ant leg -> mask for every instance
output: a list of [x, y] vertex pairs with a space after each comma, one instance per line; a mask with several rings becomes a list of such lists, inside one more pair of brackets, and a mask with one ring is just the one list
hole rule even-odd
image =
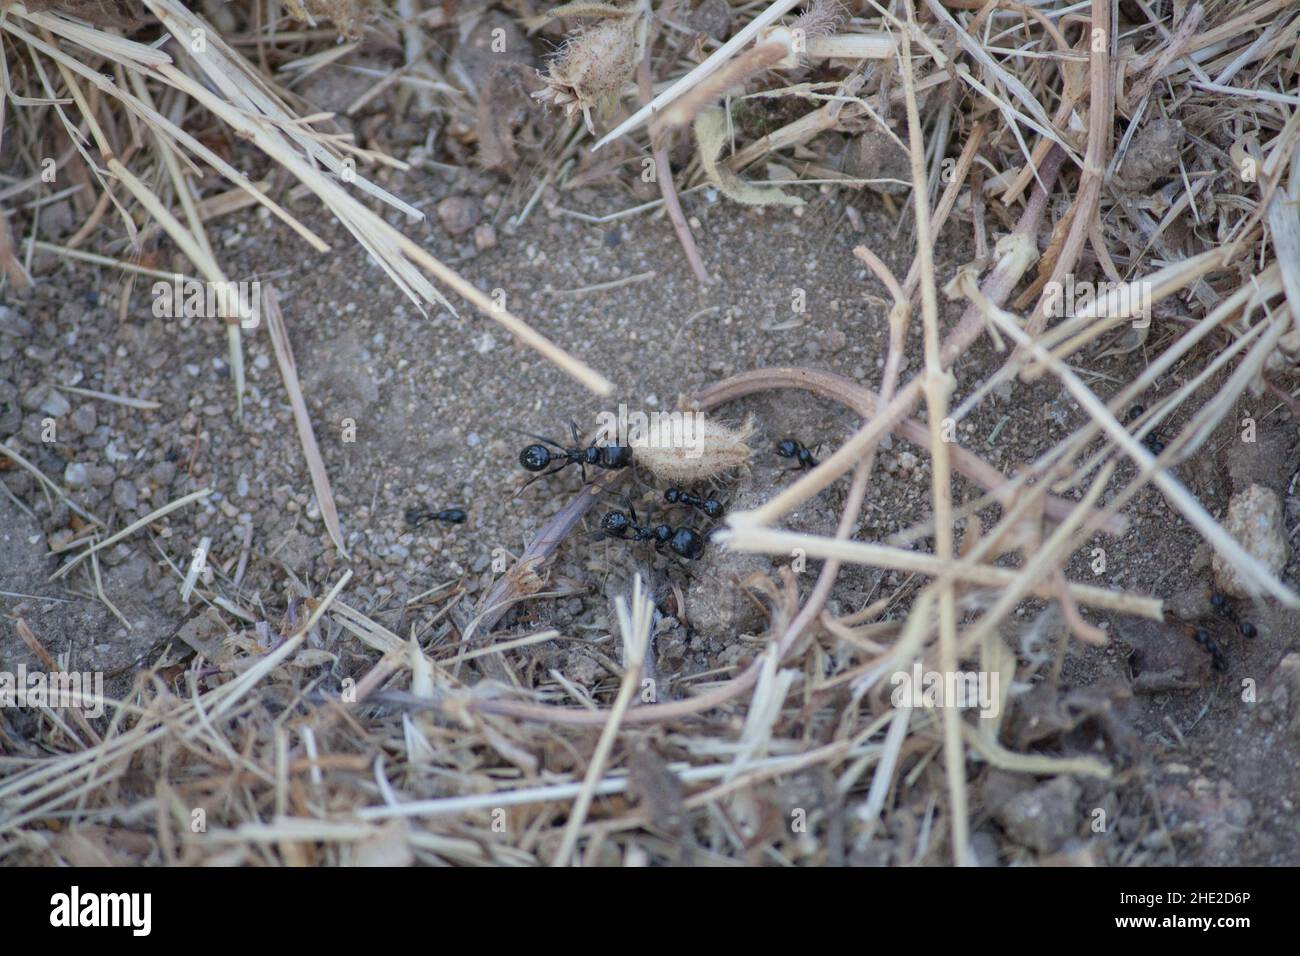
[[642, 491], [647, 490], [656, 490], [652, 484], [644, 478], [637, 468], [635, 458], [628, 467], [631, 473], [634, 486]]
[[518, 434], [544, 443], [562, 451], [568, 451], [565, 447], [559, 443], [545, 437], [517, 429], [509, 429]]
[[520, 488], [515, 497], [518, 497], [530, 485], [534, 482], [548, 476], [559, 472], [570, 466], [573, 462], [567, 461], [547, 471], [536, 474], [527, 480]]

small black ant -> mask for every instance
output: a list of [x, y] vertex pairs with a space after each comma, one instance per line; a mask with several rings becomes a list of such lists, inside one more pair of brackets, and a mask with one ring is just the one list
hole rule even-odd
[[1220, 672], [1226, 672], [1228, 668], [1228, 661], [1226, 655], [1213, 639], [1207, 630], [1198, 627], [1192, 635], [1194, 640], [1211, 655], [1214, 669]]
[[670, 487], [665, 491], [664, 500], [671, 504], [684, 504], [697, 509], [704, 513], [708, 517], [714, 519], [721, 517], [724, 512], [724, 506], [722, 502], [712, 497], [704, 498], [677, 487]]
[[413, 526], [418, 526], [430, 521], [440, 521], [455, 524], [463, 524], [467, 519], [467, 513], [463, 508], [455, 507], [436, 511], [414, 508], [408, 509], [405, 514], [406, 522]]
[[[1152, 429], [1142, 440], [1142, 444], [1154, 455], [1158, 456], [1164, 451], [1166, 444], [1160, 437], [1157, 429]], [[1139, 404], [1131, 407], [1127, 416], [1127, 422], [1132, 424], [1146, 412], [1145, 406]]]
[[698, 559], [704, 552], [704, 538], [698, 531], [685, 527], [673, 528], [666, 524], [650, 527], [639, 524], [633, 509], [630, 517], [619, 510], [607, 512], [601, 520], [601, 530], [606, 536], [627, 540], [652, 540], [657, 550], [665, 546], [684, 559]]
[[1234, 625], [1242, 636], [1248, 638], [1255, 638], [1258, 633], [1257, 628], [1250, 622], [1241, 620], [1234, 609], [1230, 605], [1226, 596], [1219, 592], [1212, 592], [1209, 599], [1212, 608]]
[[786, 438], [777, 443], [776, 452], [781, 457], [796, 459], [801, 468], [812, 468], [818, 464], [810, 450], [794, 438]]
[[[534, 481], [563, 470], [574, 464], [579, 464], [586, 483], [586, 465], [609, 470], [622, 469], [632, 464], [632, 447], [617, 445], [596, 446], [594, 442], [585, 448], [580, 446], [580, 437], [577, 424], [571, 421], [570, 426], [575, 445], [567, 448], [559, 443], [537, 435], [528, 435], [545, 444], [530, 444], [519, 453], [519, 464], [528, 471], [537, 473], [524, 484], [524, 489]], [[548, 471], [544, 470], [552, 464], [556, 465]]]

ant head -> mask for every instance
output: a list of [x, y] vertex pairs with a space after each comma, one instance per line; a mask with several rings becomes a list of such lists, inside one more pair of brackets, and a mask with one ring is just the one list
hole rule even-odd
[[1238, 624], [1238, 629], [1242, 636], [1248, 638], [1255, 638], [1258, 634], [1257, 628], [1252, 623], [1243, 621]]
[[1127, 417], [1128, 422], [1133, 422], [1145, 413], [1145, 406], [1138, 404], [1130, 407]]
[[1210, 595], [1209, 599], [1211, 606], [1217, 610], [1220, 610], [1226, 607], [1228, 602], [1226, 596], [1220, 592], [1214, 591]]
[[530, 444], [520, 452], [519, 461], [522, 467], [531, 472], [540, 472], [548, 466], [552, 459], [551, 452], [542, 444]]
[[702, 509], [706, 516], [713, 519], [721, 517], [724, 512], [724, 506], [720, 500], [710, 498], [705, 501]]
[[678, 529], [672, 536], [669, 545], [670, 549], [681, 557], [688, 559], [697, 559], [702, 555], [704, 548], [704, 539], [693, 529], [683, 527]]
[[789, 458], [794, 458], [798, 456], [800, 451], [800, 445], [794, 438], [789, 438], [779, 441], [776, 447], [776, 451], [779, 456]]
[[682, 489], [675, 487], [669, 487], [664, 494], [664, 500], [669, 503], [678, 503], [681, 499]]
[[614, 537], [624, 537], [632, 525], [632, 521], [623, 513], [619, 511], [609, 511], [603, 517], [601, 523], [602, 532]]

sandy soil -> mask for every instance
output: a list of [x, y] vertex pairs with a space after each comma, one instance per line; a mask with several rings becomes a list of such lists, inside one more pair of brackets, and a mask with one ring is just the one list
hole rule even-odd
[[[174, 637], [200, 604], [182, 605], [176, 588], [194, 546], [209, 536], [214, 569], [228, 584], [251, 528], [250, 564], [238, 592], [275, 622], [297, 597], [319, 593], [345, 566], [357, 572], [348, 599], [397, 633], [427, 633], [434, 610], [406, 603], [440, 584], [461, 582], [472, 600], [492, 581], [495, 549], [516, 555], [580, 483], [573, 471], [534, 484], [518, 498], [520, 430], [564, 438], [570, 418], [589, 429], [602, 409], [665, 410], [706, 384], [747, 369], [784, 364], [826, 369], [876, 388], [884, 355], [886, 293], [850, 253], [865, 241], [901, 276], [912, 259], [908, 231], [873, 192], [820, 194], [801, 212], [741, 209], [697, 191], [684, 199], [715, 285], [696, 285], [666, 220], [647, 214], [596, 224], [561, 211], [600, 217], [637, 201], [610, 189], [548, 194], [517, 231], [496, 216], [496, 245], [480, 252], [469, 233], [452, 238], [432, 212], [446, 196], [475, 198], [487, 223], [504, 204], [505, 184], [487, 175], [432, 170], [391, 177], [387, 185], [431, 214], [413, 233], [483, 289], [504, 289], [510, 308], [618, 383], [618, 395], [599, 402], [478, 314], [418, 314], [338, 226], [319, 217], [305, 200], [289, 205], [334, 246], [331, 255], [315, 257], [287, 231], [252, 213], [224, 219], [215, 236], [235, 275], [276, 285], [350, 554], [338, 555], [324, 530], [266, 330], [245, 338], [249, 386], [242, 421], [235, 418], [223, 334], [209, 322], [153, 318], [148, 280], [136, 280], [121, 322], [117, 300], [128, 292], [119, 273], [43, 260], [32, 293], [0, 292], [0, 436], [115, 529], [194, 489], [213, 488], [212, 497], [101, 553], [102, 588], [129, 626], [98, 601], [86, 570], [52, 583], [49, 549], [67, 541], [75, 521], [17, 467], [0, 472], [8, 493], [0, 501], [0, 663], [36, 665], [9, 616], [22, 615], [51, 653], [126, 683], [140, 663], [189, 653]], [[1285, 654], [1300, 650], [1300, 617], [1249, 605], [1238, 608], [1261, 632], [1248, 642], [1223, 621], [1208, 621], [1229, 662], [1220, 674], [1176, 622], [1160, 625], [1096, 618], [1116, 638], [1099, 650], [1070, 649], [1056, 682], [1044, 679], [1013, 713], [1009, 739], [1048, 753], [1099, 754], [1122, 770], [1109, 782], [1040, 781], [972, 767], [977, 848], [984, 862], [1038, 860], [1119, 864], [1300, 864], [1295, 725], [1242, 699], [1244, 679], [1269, 687]], [[709, 552], [695, 567], [657, 555], [645, 545], [599, 539], [593, 521], [564, 544], [550, 575], [565, 596], [532, 604], [503, 622], [506, 633], [546, 623], [568, 639], [519, 652], [510, 668], [526, 680], [557, 668], [580, 687], [601, 679], [600, 649], [582, 640], [608, 626], [610, 602], [635, 567], [688, 595], [681, 629], [657, 650], [670, 695], [687, 693], [695, 676], [731, 672], [752, 656], [766, 619], [734, 586], [749, 571], [788, 563]], [[1070, 576], [1163, 597], [1210, 586], [1207, 552], [1158, 494], [1148, 490], [1130, 508], [1131, 531], [1076, 554]], [[790, 476], [772, 443], [791, 434], [824, 455], [856, 427], [852, 414], [801, 393], [765, 395], [724, 410], [736, 422], [753, 413], [760, 429], [752, 469], [717, 489], [734, 507], [764, 499]], [[1081, 412], [1053, 382], [1015, 386], [984, 403], [962, 427], [961, 441], [1008, 475], [1078, 425]], [[1297, 429], [1284, 412], [1259, 406], [1260, 442], [1245, 447], [1227, 430], [1177, 472], [1216, 514], [1247, 477], [1276, 488], [1296, 522]], [[896, 439], [882, 457], [856, 537], [879, 541], [928, 514], [930, 465], [923, 451]], [[901, 618], [917, 582], [898, 574], [847, 568], [831, 605], [844, 614], [885, 595], [896, 597], [889, 616]], [[1022, 611], [1021, 657], [1054, 656], [1061, 628], [1030, 603]], [[362, 673], [375, 654], [344, 633], [326, 629], [322, 645], [340, 656], [326, 683]], [[843, 481], [792, 517], [791, 528], [831, 532], [847, 487]], [[1141, 351], [1085, 364], [1103, 397], [1142, 367]], [[942, 275], [973, 257], [961, 222], [948, 227], [938, 250]], [[408, 507], [466, 507], [468, 523], [407, 528]], [[986, 341], [961, 363], [958, 398], [1000, 361]], [[41, 388], [58, 382], [159, 403], [150, 412]], [[1189, 688], [1135, 694], [1139, 677], [1175, 669]], [[0, 712], [0, 748], [22, 740], [31, 715]], [[660, 489], [643, 480], [630, 491], [643, 515], [661, 514]], [[920, 816], [930, 795], [925, 776], [898, 796]], [[1204, 354], [1173, 372], [1162, 393], [1202, 366]], [[862, 862], [895, 862], [887, 839]], [[58, 440], [41, 441], [41, 424], [53, 408]], [[1091, 548], [1106, 548], [1106, 572], [1093, 574]], [[1097, 808], [1110, 820], [1103, 833], [1091, 829]], [[619, 279], [627, 283], [607, 291], [575, 291]], [[851, 228], [847, 203], [862, 215], [862, 231]], [[355, 442], [344, 441], [344, 419], [355, 422]], [[798, 580], [810, 588], [816, 562]], [[800, 289], [807, 310], [791, 310]], [[959, 480], [959, 498], [977, 493]]]

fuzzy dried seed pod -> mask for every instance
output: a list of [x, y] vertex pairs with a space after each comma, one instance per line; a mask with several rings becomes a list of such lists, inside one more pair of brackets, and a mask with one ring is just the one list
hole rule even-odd
[[548, 71], [541, 76], [547, 86], [533, 95], [539, 99], [552, 101], [570, 117], [581, 111], [588, 129], [594, 133], [592, 109], [606, 110], [612, 108], [626, 83], [631, 79], [636, 63], [636, 16], [626, 16], [619, 19], [609, 21], [569, 38], [548, 65]]
[[652, 421], [644, 434], [644, 441], [634, 442], [634, 460], [638, 466], [643, 466], [661, 480], [672, 483], [688, 484], [711, 478], [747, 466], [752, 453], [747, 441], [755, 430], [752, 417], [746, 420], [740, 428], [730, 428], [696, 413], [685, 429], [669, 415]]

